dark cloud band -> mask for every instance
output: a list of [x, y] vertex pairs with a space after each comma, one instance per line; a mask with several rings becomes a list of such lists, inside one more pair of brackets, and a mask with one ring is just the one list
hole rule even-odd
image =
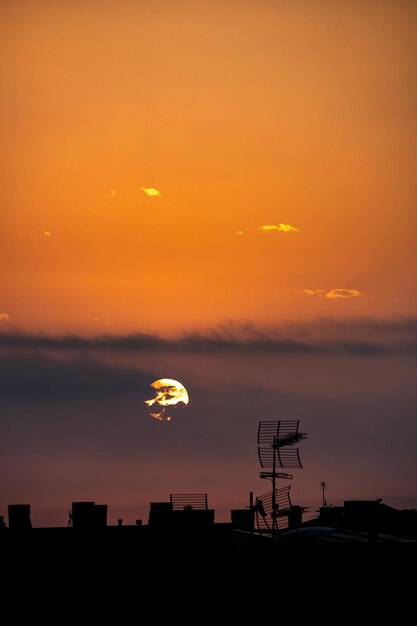
[[56, 336], [43, 334], [31, 334], [20, 332], [0, 332], [0, 348], [31, 350], [39, 349], [65, 351], [127, 351], [148, 352], [153, 351], [203, 354], [229, 352], [258, 352], [268, 354], [307, 355], [328, 355], [379, 356], [394, 354], [417, 355], [417, 317], [405, 317], [391, 320], [378, 320], [366, 319], [354, 321], [338, 321], [323, 319], [307, 325], [295, 324], [282, 328], [260, 329], [254, 326], [230, 326], [220, 327], [203, 332], [188, 333], [172, 338], [142, 333], [123, 335], [100, 335], [88, 337], [77, 335]]
[[78, 401], [94, 397], [103, 398], [132, 393], [138, 394], [144, 398], [149, 395], [148, 387], [153, 374], [132, 367], [104, 364], [88, 358], [72, 360], [52, 359], [42, 355], [21, 354], [10, 357], [0, 356], [0, 401], [34, 399], [69, 401]]

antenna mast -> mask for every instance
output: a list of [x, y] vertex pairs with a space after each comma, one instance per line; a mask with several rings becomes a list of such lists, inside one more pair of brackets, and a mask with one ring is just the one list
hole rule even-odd
[[327, 507], [327, 502], [325, 496], [325, 489], [327, 485], [328, 484], [324, 481], [321, 482], [322, 494], [322, 507], [325, 508]]
[[306, 438], [308, 434], [299, 432], [299, 420], [280, 420], [278, 421], [260, 421], [258, 429], [258, 456], [261, 467], [265, 470], [260, 472], [260, 477], [264, 479], [269, 479], [272, 483], [271, 506], [271, 514], [272, 521], [271, 528], [272, 536], [276, 535], [278, 531], [279, 503], [277, 500], [278, 492], [276, 488], [276, 483], [277, 479], [292, 479], [292, 474], [277, 471], [278, 469], [295, 468], [302, 468], [298, 447], [293, 447], [299, 442]]

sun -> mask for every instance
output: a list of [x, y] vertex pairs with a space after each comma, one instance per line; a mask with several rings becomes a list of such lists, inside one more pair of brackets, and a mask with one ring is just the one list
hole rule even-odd
[[145, 401], [148, 411], [153, 418], [160, 421], [171, 421], [174, 411], [185, 407], [189, 402], [189, 396], [187, 391], [181, 383], [173, 379], [167, 378], [162, 378], [155, 381], [150, 385], [156, 392], [153, 398]]

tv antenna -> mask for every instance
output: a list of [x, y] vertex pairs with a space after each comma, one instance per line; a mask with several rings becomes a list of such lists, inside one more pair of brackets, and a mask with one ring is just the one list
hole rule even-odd
[[[293, 475], [286, 472], [277, 471], [283, 469], [302, 468], [299, 452], [296, 444], [306, 438], [308, 434], [299, 432], [299, 420], [280, 420], [278, 421], [260, 421], [258, 429], [258, 455], [260, 464], [263, 469], [260, 473], [260, 478], [272, 480], [272, 492], [269, 497], [263, 496], [263, 502], [267, 499], [269, 505], [268, 512], [272, 520], [270, 528], [273, 537], [278, 532], [278, 518], [283, 515], [279, 510], [282, 505], [281, 496], [284, 490], [276, 489], [276, 479], [292, 479]], [[289, 486], [285, 493], [289, 495]]]
[[319, 484], [321, 485], [322, 493], [322, 507], [325, 508], [327, 507], [327, 502], [325, 496], [325, 490], [327, 486], [327, 482], [325, 481], [323, 481]]

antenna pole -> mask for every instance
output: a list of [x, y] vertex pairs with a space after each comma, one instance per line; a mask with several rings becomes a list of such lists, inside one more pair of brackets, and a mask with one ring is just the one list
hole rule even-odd
[[325, 496], [325, 490], [326, 484], [324, 480], [322, 483], [321, 481], [322, 493], [322, 504], [323, 508], [327, 507], [327, 504]]
[[[258, 456], [261, 467], [267, 471], [260, 471], [260, 478], [271, 480], [272, 486], [272, 493], [256, 499], [255, 509], [257, 516], [258, 529], [261, 533], [265, 526], [274, 538], [279, 533], [278, 516], [285, 516], [291, 508], [291, 502], [288, 495], [289, 486], [286, 491], [289, 504], [284, 503], [281, 496], [284, 489], [276, 491], [276, 479], [292, 479], [292, 474], [277, 471], [276, 469], [302, 467], [299, 455], [298, 448], [292, 446], [307, 437], [307, 434], [298, 432], [299, 420], [260, 421], [258, 429]], [[262, 519], [261, 523], [259, 515]]]
[[276, 508], [276, 454], [278, 443], [278, 438], [274, 435], [273, 442], [273, 451], [272, 486], [272, 537], [274, 537], [276, 533], [277, 528], [276, 513], [277, 513]]

